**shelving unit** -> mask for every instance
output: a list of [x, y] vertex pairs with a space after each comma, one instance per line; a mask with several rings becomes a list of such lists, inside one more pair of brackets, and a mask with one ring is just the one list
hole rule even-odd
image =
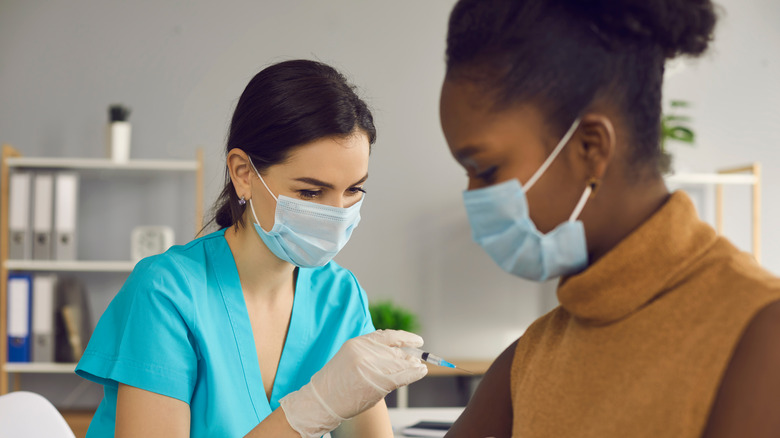
[[756, 162], [745, 166], [722, 169], [714, 173], [683, 173], [671, 175], [665, 179], [669, 183], [684, 185], [715, 185], [715, 229], [720, 234], [724, 233], [723, 208], [724, 203], [723, 194], [724, 185], [747, 185], [752, 186], [752, 207], [751, 211], [752, 233], [752, 254], [759, 263], [761, 262], [761, 164]]
[[5, 268], [11, 271], [35, 271], [58, 272], [131, 272], [136, 263], [129, 261], [65, 261], [25, 260], [5, 260]]
[[197, 149], [195, 160], [132, 160], [126, 163], [117, 163], [107, 159], [91, 159], [24, 157], [15, 149], [7, 144], [2, 147], [2, 159], [0, 169], [0, 262], [0, 395], [8, 392], [9, 375], [14, 376], [14, 387], [18, 390], [21, 374], [41, 373], [50, 374], [69, 374], [74, 372], [76, 363], [7, 363], [7, 281], [9, 273], [15, 271], [58, 273], [62, 272], [95, 273], [130, 273], [135, 265], [133, 261], [75, 260], [71, 261], [49, 260], [9, 260], [8, 240], [9, 236], [9, 172], [15, 169], [25, 169], [36, 170], [41, 169], [78, 171], [81, 175], [93, 172], [114, 174], [121, 173], [136, 175], [159, 172], [175, 172], [194, 173], [196, 181], [195, 194], [195, 233], [202, 229], [203, 207], [203, 149]]
[[24, 373], [61, 374], [72, 373], [75, 371], [76, 363], [5, 363], [5, 369], [7, 373], [19, 374]]

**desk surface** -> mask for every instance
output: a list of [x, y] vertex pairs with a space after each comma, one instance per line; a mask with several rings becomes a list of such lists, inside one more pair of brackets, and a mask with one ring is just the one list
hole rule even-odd
[[401, 438], [405, 437], [400, 433], [404, 428], [420, 421], [455, 421], [465, 408], [461, 407], [455, 407], [453, 408], [407, 408], [403, 409], [393, 408], [388, 409], [391, 422], [396, 437]]

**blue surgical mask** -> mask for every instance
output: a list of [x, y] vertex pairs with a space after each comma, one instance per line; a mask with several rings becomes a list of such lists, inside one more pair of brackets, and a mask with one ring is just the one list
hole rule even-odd
[[268, 187], [259, 172], [255, 171], [267, 190], [276, 201], [275, 215], [273, 228], [267, 232], [261, 228], [250, 197], [249, 204], [255, 221], [254, 228], [267, 247], [279, 258], [299, 267], [306, 268], [326, 265], [344, 247], [360, 220], [360, 209], [364, 198], [348, 208], [340, 208], [292, 198], [281, 195], [275, 196]]
[[465, 191], [463, 197], [474, 239], [503, 270], [520, 277], [539, 282], [580, 271], [587, 265], [588, 259], [584, 227], [581, 221], [577, 220], [592, 191], [592, 186], [587, 186], [569, 219], [547, 234], [541, 233], [530, 218], [526, 193], [539, 179], [572, 136], [579, 124], [578, 118], [542, 165], [523, 187], [517, 178], [485, 188]]

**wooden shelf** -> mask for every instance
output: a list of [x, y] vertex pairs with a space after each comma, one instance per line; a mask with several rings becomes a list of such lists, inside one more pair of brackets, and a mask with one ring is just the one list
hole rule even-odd
[[135, 266], [135, 262], [129, 261], [69, 261], [47, 260], [6, 260], [4, 264], [5, 268], [12, 271], [34, 271], [59, 272], [131, 272]]
[[75, 372], [76, 363], [38, 363], [32, 362], [28, 363], [14, 362], [7, 362], [4, 367], [5, 372], [10, 373], [53, 374], [71, 374]]
[[115, 171], [119, 170], [138, 171], [186, 171], [190, 172], [199, 170], [200, 163], [196, 160], [189, 161], [175, 160], [133, 160], [123, 163], [115, 162], [108, 159], [74, 158], [17, 157], [6, 159], [7, 164], [9, 168], [37, 168], [83, 170], [106, 170]]
[[755, 185], [758, 181], [758, 176], [750, 174], [719, 174], [697, 173], [681, 173], [667, 176], [665, 180], [670, 183], [689, 184], [712, 184], [735, 185]]

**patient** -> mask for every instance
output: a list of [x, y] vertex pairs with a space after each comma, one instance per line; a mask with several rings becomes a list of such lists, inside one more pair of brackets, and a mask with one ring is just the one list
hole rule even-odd
[[679, 55], [697, 56], [707, 50], [717, 17], [709, 0], [460, 0], [451, 14], [447, 42], [447, 73], [441, 92], [441, 125], [453, 156], [468, 173], [468, 189], [463, 195], [474, 238], [504, 271], [535, 282], [560, 277], [557, 294], [560, 306], [538, 320], [496, 360], [448, 437], [567, 437], [619, 438], [780, 437], [780, 281], [699, 219], [690, 199], [682, 192], [668, 193], [660, 170], [663, 157], [659, 144], [662, 81], [665, 61]]
[[424, 376], [428, 368], [396, 347], [423, 345], [418, 335], [399, 331], [375, 331], [368, 310], [366, 295], [351, 272], [330, 261], [348, 241], [360, 220], [360, 209], [364, 198], [370, 148], [377, 136], [371, 113], [343, 76], [331, 67], [314, 61], [298, 60], [275, 64], [258, 73], [248, 84], [236, 106], [227, 140], [226, 179], [213, 220], [220, 230], [141, 261], [103, 315], [75, 372], [104, 386], [105, 395], [90, 426], [88, 436], [161, 437], [318, 437], [332, 430], [334, 437], [393, 437], [384, 398], [387, 393]]

